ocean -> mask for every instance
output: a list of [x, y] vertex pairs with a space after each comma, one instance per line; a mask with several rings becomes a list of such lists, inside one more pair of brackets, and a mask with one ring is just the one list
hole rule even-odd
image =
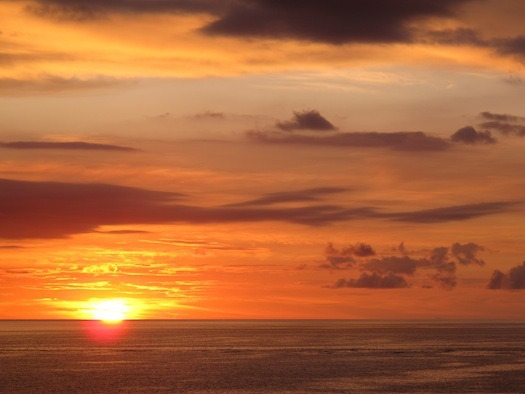
[[525, 323], [494, 322], [434, 321], [272, 320], [254, 321], [165, 321], [148, 320], [144, 321], [127, 321], [113, 325], [90, 321], [0, 321], [0, 393], [115, 393], [222, 392], [226, 393], [325, 392], [341, 393], [388, 392], [497, 392], [525, 392]]

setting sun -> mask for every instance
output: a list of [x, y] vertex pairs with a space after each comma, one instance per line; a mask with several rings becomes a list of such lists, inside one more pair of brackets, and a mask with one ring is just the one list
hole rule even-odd
[[104, 301], [98, 302], [93, 305], [93, 309], [91, 311], [94, 319], [102, 321], [108, 323], [116, 323], [120, 322], [125, 319], [129, 311], [129, 307], [121, 300], [108, 300]]

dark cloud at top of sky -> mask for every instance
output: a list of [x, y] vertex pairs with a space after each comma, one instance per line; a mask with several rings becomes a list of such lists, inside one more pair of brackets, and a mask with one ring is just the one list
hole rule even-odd
[[216, 19], [207, 24], [201, 31], [211, 35], [221, 35], [241, 37], [261, 37], [283, 39], [294, 39], [335, 44], [352, 42], [379, 43], [410, 42], [414, 36], [409, 23], [425, 18], [440, 17], [453, 17], [457, 7], [471, 0], [333, 0], [304, 0], [300, 2], [292, 0], [89, 0], [33, 0], [27, 9], [35, 14], [56, 19], [80, 21], [99, 18], [109, 13], [204, 13], [215, 15]]
[[107, 144], [80, 142], [54, 142], [32, 141], [26, 141], [22, 142], [0, 142], [0, 148], [14, 149], [19, 150], [35, 150], [39, 149], [44, 150], [76, 150], [99, 151], [131, 152], [137, 151], [137, 149], [122, 146]]
[[227, 206], [236, 207], [249, 206], [266, 205], [270, 205], [282, 203], [297, 202], [319, 201], [321, 196], [340, 193], [347, 191], [349, 189], [332, 187], [321, 187], [315, 188], [295, 191], [270, 193], [259, 198], [239, 203], [231, 204]]
[[504, 54], [513, 55], [520, 57], [525, 57], [525, 35], [522, 35], [510, 38], [495, 40], [495, 45], [500, 53]]
[[206, 33], [212, 34], [248, 37], [286, 38], [340, 44], [351, 42], [386, 43], [411, 41], [412, 33], [407, 24], [422, 18], [452, 16], [456, 7], [467, 1], [463, 0], [456, 1], [450, 0], [355, 0], [351, 1], [339, 0], [306, 0], [299, 2], [292, 0], [247, 0], [234, 3], [224, 15], [203, 29]]
[[292, 120], [284, 122], [279, 122], [276, 124], [277, 128], [287, 131], [300, 130], [306, 130], [329, 131], [336, 130], [336, 127], [319, 113], [317, 110], [307, 110], [300, 112], [294, 112], [294, 117]]
[[525, 289], [525, 262], [509, 270], [506, 274], [499, 270], [495, 270], [487, 286], [490, 289], [503, 289], [516, 290]]
[[26, 8], [31, 12], [40, 16], [53, 18], [63, 20], [69, 20], [80, 21], [94, 19], [102, 17], [109, 13], [132, 13], [136, 14], [151, 13], [204, 13], [213, 14], [224, 12], [229, 5], [235, 3], [235, 0], [91, 0], [87, 1], [83, 0], [35, 0]]
[[467, 126], [462, 128], [457, 131], [451, 136], [451, 140], [456, 143], [473, 144], [492, 144], [496, 143], [496, 139], [491, 135], [490, 131], [477, 131], [473, 126]]
[[448, 141], [442, 138], [429, 136], [422, 132], [395, 132], [391, 133], [369, 132], [348, 132], [332, 134], [324, 136], [318, 136], [299, 134], [294, 134], [279, 132], [272, 132], [252, 131], [247, 133], [248, 138], [258, 142], [280, 144], [292, 144], [322, 146], [345, 147], [376, 148], [388, 148], [396, 150], [411, 151], [440, 151], [448, 149], [451, 145]]

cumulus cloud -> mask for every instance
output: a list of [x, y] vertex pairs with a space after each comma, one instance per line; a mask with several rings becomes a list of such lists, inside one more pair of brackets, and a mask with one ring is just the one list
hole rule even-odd
[[492, 275], [487, 286], [490, 289], [496, 290], [497, 289], [507, 289], [514, 290], [525, 289], [525, 262], [521, 263], [523, 264], [512, 268], [506, 274], [499, 270], [495, 270]]
[[137, 149], [129, 147], [107, 144], [91, 143], [74, 141], [72, 142], [54, 142], [32, 141], [25, 141], [21, 142], [0, 142], [0, 148], [23, 150], [75, 150], [98, 151], [132, 152], [137, 151]]
[[485, 262], [477, 257], [477, 254], [485, 249], [483, 247], [474, 243], [468, 243], [463, 245], [458, 243], [454, 243], [451, 248], [451, 252], [453, 256], [457, 258], [459, 263], [463, 265], [476, 264], [474, 265], [484, 266]]
[[496, 143], [496, 139], [491, 135], [490, 131], [478, 132], [473, 126], [467, 126], [462, 128], [457, 131], [451, 136], [451, 140], [456, 143], [473, 144], [492, 144]]
[[285, 131], [302, 130], [310, 130], [325, 131], [336, 130], [336, 127], [319, 113], [317, 110], [306, 110], [301, 112], [294, 112], [294, 116], [292, 120], [277, 123], [276, 126], [278, 128]]
[[375, 255], [375, 251], [369, 244], [359, 243], [341, 248], [336, 248], [332, 243], [328, 243], [325, 249], [325, 262], [320, 265], [321, 268], [336, 270], [349, 268], [355, 265], [356, 258], [366, 257]]
[[[471, 265], [484, 265], [483, 261], [477, 256], [484, 248], [474, 243], [463, 244], [455, 243], [450, 247], [437, 247], [425, 252], [412, 251], [413, 256], [409, 256], [406, 249], [400, 250], [401, 256], [386, 256], [378, 258], [369, 258], [356, 259], [349, 249], [335, 249], [331, 243], [325, 252], [327, 262], [320, 267], [324, 268], [354, 270], [358, 270], [362, 272], [360, 279], [340, 279], [333, 285], [327, 286], [331, 288], [356, 287], [386, 288], [395, 286], [375, 286], [374, 283], [381, 283], [382, 279], [388, 278], [396, 281], [388, 283], [397, 283], [402, 287], [410, 286], [409, 278], [413, 279], [419, 271], [431, 271], [427, 278], [440, 288], [451, 289], [455, 287], [457, 283], [456, 275], [458, 264], [462, 266]], [[369, 286], [363, 285], [369, 281], [373, 284]]]

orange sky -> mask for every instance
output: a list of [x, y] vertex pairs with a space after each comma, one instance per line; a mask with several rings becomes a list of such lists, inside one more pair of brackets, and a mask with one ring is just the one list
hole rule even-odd
[[302, 2], [180, 0], [130, 1], [2, 0], [0, 8], [0, 319], [92, 318], [94, 305], [105, 300], [120, 300], [128, 306], [127, 318], [442, 318], [523, 319], [525, 276], [524, 208], [525, 90], [525, 33], [522, 22], [525, 6], [520, 0], [404, 1]]

